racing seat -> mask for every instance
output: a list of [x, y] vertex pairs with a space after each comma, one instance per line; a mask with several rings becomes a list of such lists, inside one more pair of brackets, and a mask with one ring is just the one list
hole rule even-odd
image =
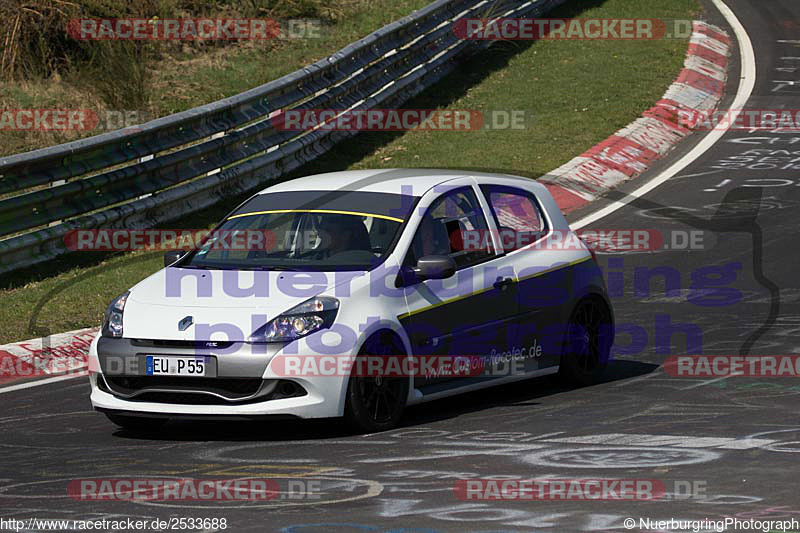
[[360, 250], [371, 251], [371, 243], [369, 233], [363, 221], [358, 216], [347, 216], [343, 218], [343, 229], [351, 232], [351, 237], [348, 246], [348, 250]]

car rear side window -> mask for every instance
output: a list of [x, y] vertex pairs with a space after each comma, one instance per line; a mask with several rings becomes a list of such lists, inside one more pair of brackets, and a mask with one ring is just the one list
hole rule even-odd
[[491, 208], [500, 233], [500, 239], [504, 252], [511, 252], [524, 247], [540, 239], [546, 233], [546, 223], [536, 198], [533, 194], [523, 190], [506, 186], [484, 185], [481, 188]]

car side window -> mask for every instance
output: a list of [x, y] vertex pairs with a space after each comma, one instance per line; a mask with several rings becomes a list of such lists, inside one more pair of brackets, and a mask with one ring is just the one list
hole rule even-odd
[[494, 215], [498, 228], [503, 249], [507, 253], [520, 249], [540, 239], [546, 233], [546, 223], [535, 196], [529, 192], [512, 187], [505, 186], [483, 185], [481, 188]]
[[[447, 255], [453, 258], [458, 269], [476, 264], [496, 255], [489, 234], [486, 218], [474, 192], [468, 186], [444, 194], [433, 203], [422, 218], [405, 261], [406, 265], [412, 266], [422, 257], [430, 255]], [[464, 246], [466, 234], [471, 236], [478, 245]]]

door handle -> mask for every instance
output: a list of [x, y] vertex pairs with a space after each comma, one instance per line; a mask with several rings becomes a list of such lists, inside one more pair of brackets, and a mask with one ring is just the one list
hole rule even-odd
[[513, 279], [509, 277], [504, 278], [502, 277], [498, 277], [493, 285], [495, 289], [502, 290], [514, 283]]

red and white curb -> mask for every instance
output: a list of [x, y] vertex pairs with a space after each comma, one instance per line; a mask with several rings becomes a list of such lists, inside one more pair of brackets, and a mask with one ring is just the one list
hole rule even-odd
[[686, 127], [684, 119], [693, 116], [698, 112], [712, 112], [722, 98], [726, 80], [731, 39], [723, 29], [705, 22], [695, 21], [684, 66], [678, 77], [655, 106], [644, 112], [643, 116], [594, 147], [538, 180], [547, 187], [565, 214], [593, 201], [620, 184], [637, 177], [649, 168], [654, 161], [663, 157], [692, 131]]
[[87, 360], [89, 347], [99, 328], [87, 328], [53, 335], [46, 337], [17, 342], [0, 346], [0, 386], [25, 379], [80, 374], [84, 373], [87, 367]]

